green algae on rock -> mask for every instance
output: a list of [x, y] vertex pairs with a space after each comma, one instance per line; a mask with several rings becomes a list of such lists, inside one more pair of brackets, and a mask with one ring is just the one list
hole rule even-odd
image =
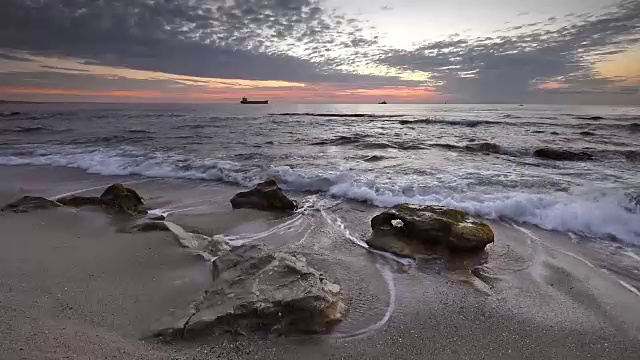
[[437, 206], [422, 206], [406, 204], [400, 204], [372, 218], [371, 223], [373, 234], [367, 242], [372, 248], [402, 256], [413, 257], [423, 254], [428, 253], [430, 249], [443, 249], [464, 252], [480, 251], [494, 241], [494, 234], [488, 224], [472, 220], [464, 211]]

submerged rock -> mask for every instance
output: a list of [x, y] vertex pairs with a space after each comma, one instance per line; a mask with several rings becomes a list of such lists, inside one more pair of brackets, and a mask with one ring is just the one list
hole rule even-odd
[[255, 209], [265, 211], [293, 211], [297, 209], [297, 204], [285, 195], [274, 180], [269, 180], [259, 184], [252, 190], [236, 194], [230, 201], [234, 209], [247, 208]]
[[541, 158], [546, 159], [561, 161], [584, 161], [591, 160], [594, 158], [591, 154], [584, 152], [575, 152], [567, 150], [560, 149], [546, 148], [542, 148], [534, 151], [534, 156]]
[[135, 191], [120, 184], [113, 184], [106, 189], [99, 198], [100, 204], [107, 209], [119, 213], [123, 213], [133, 215], [143, 215], [147, 213], [145, 209], [142, 197]]
[[50, 200], [43, 197], [27, 196], [22, 197], [22, 198], [4, 206], [5, 207], [0, 208], [0, 211], [11, 211], [17, 213], [24, 213], [36, 210], [40, 210], [53, 208], [62, 207], [63, 205], [55, 201]]
[[341, 299], [339, 286], [329, 281], [319, 272], [309, 267], [304, 258], [300, 256], [282, 252], [271, 252], [259, 245], [249, 245], [235, 248], [225, 254], [219, 256], [212, 262], [213, 287], [198, 301], [193, 305], [192, 315], [180, 321], [176, 324], [157, 331], [156, 336], [166, 339], [191, 338], [202, 335], [232, 330], [240, 333], [248, 331], [262, 331], [279, 334], [315, 334], [328, 332], [343, 319], [345, 307]]
[[56, 201], [65, 206], [75, 207], [94, 206], [101, 206], [100, 198], [96, 197], [74, 196], [68, 196], [60, 198], [56, 199]]
[[436, 206], [422, 206], [403, 204], [394, 207], [372, 218], [371, 223], [373, 234], [367, 243], [373, 248], [402, 256], [411, 257], [431, 252], [437, 249], [444, 249], [454, 251], [480, 251], [494, 241], [494, 234], [488, 224], [471, 220], [463, 211]]

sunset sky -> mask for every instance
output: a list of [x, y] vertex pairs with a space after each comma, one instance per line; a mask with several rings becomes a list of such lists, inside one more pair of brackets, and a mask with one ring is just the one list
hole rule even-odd
[[0, 15], [0, 99], [42, 101], [151, 102], [234, 102], [243, 96], [275, 102], [331, 102], [350, 103], [386, 101], [392, 102], [465, 103], [564, 103], [640, 105], [640, 0], [200, 0], [2, 0]]

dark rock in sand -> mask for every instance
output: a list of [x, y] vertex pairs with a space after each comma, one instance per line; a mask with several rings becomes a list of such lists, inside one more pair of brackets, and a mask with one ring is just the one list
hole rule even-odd
[[142, 197], [133, 190], [121, 184], [115, 184], [108, 187], [102, 194], [99, 199], [102, 206], [108, 210], [113, 211], [117, 213], [121, 213], [133, 215], [143, 215], [147, 213], [145, 209]]
[[94, 206], [101, 206], [100, 197], [72, 196], [69, 196], [60, 198], [56, 199], [56, 201], [65, 206], [75, 207]]
[[584, 161], [591, 160], [594, 158], [591, 154], [584, 152], [575, 152], [567, 150], [560, 149], [546, 148], [542, 148], [534, 151], [534, 156], [541, 158], [546, 159], [561, 161]]
[[341, 299], [339, 286], [327, 280], [324, 275], [310, 267], [302, 256], [279, 252], [271, 252], [259, 245], [236, 247], [227, 253], [217, 257], [213, 262], [213, 287], [203, 297], [193, 305], [192, 315], [171, 326], [156, 332], [156, 336], [166, 339], [184, 338], [189, 339], [200, 335], [213, 334], [223, 331], [232, 331], [239, 333], [258, 331], [276, 334], [310, 334], [327, 333], [344, 318], [345, 306]]
[[430, 253], [434, 250], [444, 249], [452, 251], [480, 251], [494, 241], [494, 234], [488, 224], [471, 220], [463, 211], [436, 206], [422, 206], [403, 204], [394, 207], [372, 218], [371, 223], [373, 235], [367, 242], [372, 248], [407, 257], [415, 257], [422, 254]]
[[4, 206], [5, 207], [0, 208], [0, 211], [11, 211], [17, 213], [24, 213], [36, 210], [41, 210], [62, 207], [60, 203], [41, 197], [27, 196], [22, 197], [22, 198]]
[[293, 211], [297, 209], [297, 204], [285, 195], [274, 180], [269, 180], [259, 184], [252, 190], [236, 194], [230, 201], [234, 209], [247, 208], [255, 209], [265, 211]]
[[171, 230], [164, 221], [151, 221], [147, 222], [144, 222], [133, 225], [130, 230], [133, 232], [144, 232], [167, 231], [171, 231]]

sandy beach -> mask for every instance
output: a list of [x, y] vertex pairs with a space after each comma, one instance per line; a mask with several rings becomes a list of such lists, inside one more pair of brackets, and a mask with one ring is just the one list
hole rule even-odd
[[303, 205], [291, 217], [249, 210], [232, 210], [228, 200], [242, 188], [222, 183], [191, 180], [91, 175], [75, 169], [49, 167], [17, 166], [0, 168], [0, 203], [4, 204], [28, 194], [53, 198], [65, 194], [97, 195], [110, 183], [124, 182], [144, 196], [148, 206], [188, 231], [210, 236], [222, 234], [237, 243], [262, 243], [269, 248], [286, 249], [304, 254], [312, 265], [342, 286], [348, 311], [344, 322], [329, 335], [302, 337], [284, 337], [229, 334], [168, 343], [145, 338], [159, 325], [176, 319], [211, 283], [208, 261], [180, 244], [169, 232], [124, 233], [122, 220], [91, 209], [58, 208], [21, 214], [5, 213], [0, 214], [1, 243], [0, 260], [0, 350], [1, 359], [185, 359], [234, 358], [377, 359], [397, 358], [472, 359], [632, 359], [640, 350], [640, 262], [614, 246], [606, 252], [596, 251], [567, 235], [509, 222], [490, 221], [497, 242], [487, 248], [487, 256], [477, 277], [470, 274], [472, 260], [432, 258], [404, 265], [373, 253], [357, 244], [370, 234], [369, 219], [381, 210], [361, 203], [302, 193], [289, 194]]

